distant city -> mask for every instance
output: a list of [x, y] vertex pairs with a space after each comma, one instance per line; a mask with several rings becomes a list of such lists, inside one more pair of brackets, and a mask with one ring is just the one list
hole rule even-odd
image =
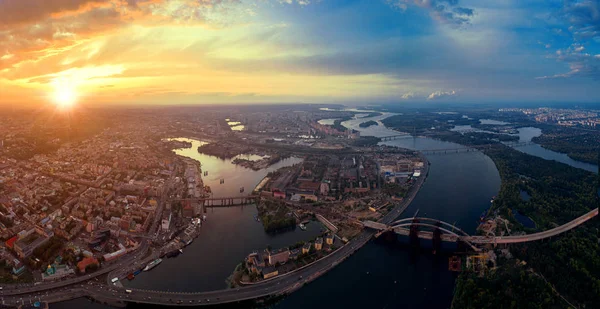
[[600, 126], [600, 111], [587, 111], [572, 109], [542, 108], [537, 108], [533, 109], [529, 108], [506, 108], [504, 109], [500, 109], [501, 112], [521, 112], [534, 118], [536, 122], [545, 123], [552, 123], [564, 126], [579, 126], [596, 128]]

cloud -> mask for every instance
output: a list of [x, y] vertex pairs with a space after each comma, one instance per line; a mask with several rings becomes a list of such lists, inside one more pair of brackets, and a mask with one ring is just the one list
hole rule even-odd
[[405, 99], [410, 99], [414, 97], [416, 95], [412, 92], [407, 92], [409, 93], [404, 93], [401, 97], [401, 98], [407, 100]]
[[0, 18], [1, 22], [0, 27], [6, 29], [15, 25], [36, 22], [51, 17], [52, 14], [68, 11], [74, 11], [86, 6], [91, 7], [96, 5], [100, 6], [109, 3], [109, 0], [55, 0], [49, 1], [27, 0], [5, 0], [0, 2]]
[[557, 50], [556, 54], [551, 57], [557, 59], [557, 61], [566, 63], [569, 65], [570, 71], [565, 73], [555, 74], [556, 75], [538, 77], [535, 79], [554, 79], [561, 78], [582, 77], [586, 77], [596, 79], [600, 79], [600, 56], [583, 52], [585, 47], [578, 45], [573, 45], [566, 49]]
[[309, 5], [311, 3], [310, 0], [277, 0], [282, 4], [293, 4], [295, 2], [300, 5], [302, 6]]
[[454, 90], [450, 91], [437, 91], [430, 94], [427, 98], [427, 100], [435, 100], [456, 95], [458, 93]]
[[472, 9], [458, 6], [458, 0], [387, 0], [388, 4], [403, 11], [407, 10], [409, 6], [417, 6], [429, 10], [430, 14], [434, 19], [446, 24], [448, 24], [454, 27], [460, 27], [469, 24], [471, 19], [474, 15], [475, 11]]
[[569, 25], [568, 29], [576, 39], [584, 40], [600, 38], [600, 0], [566, 0], [560, 14], [562, 18], [567, 21]]
[[[132, 25], [150, 26], [199, 25], [209, 28], [223, 28], [232, 24], [245, 24], [251, 16], [248, 3], [237, 0], [47, 0], [0, 0], [0, 54], [10, 54], [15, 56], [0, 62], [0, 70], [14, 67], [18, 64], [28, 61], [37, 61], [51, 55], [66, 51], [86, 40], [108, 35]], [[310, 3], [305, 0], [298, 0], [297, 3], [304, 5]], [[279, 0], [269, 0], [274, 2]]]

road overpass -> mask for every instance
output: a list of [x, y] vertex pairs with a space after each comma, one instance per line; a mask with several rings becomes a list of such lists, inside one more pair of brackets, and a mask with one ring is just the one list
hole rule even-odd
[[480, 236], [475, 236], [463, 237], [463, 239], [475, 244], [502, 244], [519, 243], [539, 240], [555, 236], [568, 231], [584, 223], [590, 219], [598, 215], [599, 210], [597, 208], [567, 223], [555, 228], [541, 232], [530, 234], [515, 236], [498, 236], [494, 237]]
[[[363, 222], [363, 226], [376, 231], [393, 231], [398, 234], [404, 235], [408, 235], [411, 226], [428, 227], [426, 228], [437, 229], [444, 233], [441, 239], [444, 241], [454, 242], [459, 240], [471, 245], [484, 244], [502, 244], [519, 243], [539, 240], [552, 237], [568, 231], [584, 223], [590, 219], [598, 215], [598, 207], [581, 216], [567, 223], [552, 229], [532, 234], [512, 236], [470, 236], [466, 233], [453, 225], [436, 219], [426, 218], [409, 218], [398, 220], [388, 225], [379, 222], [367, 221]], [[418, 231], [417, 237], [425, 239], [431, 239], [433, 234], [429, 232]], [[423, 223], [423, 221], [428, 222], [430, 223]]]

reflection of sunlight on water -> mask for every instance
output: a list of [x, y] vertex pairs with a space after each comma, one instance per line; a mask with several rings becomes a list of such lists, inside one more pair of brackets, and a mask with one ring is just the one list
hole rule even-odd
[[[203, 141], [187, 138], [171, 138], [166, 141], [172, 141], [189, 142], [193, 146], [189, 148], [182, 148], [173, 150], [176, 154], [181, 156], [199, 161], [203, 172], [208, 172], [207, 176], [202, 175], [202, 179], [205, 185], [210, 186], [213, 193], [213, 197], [233, 196], [246, 195], [251, 190], [270, 172], [280, 168], [302, 162], [302, 158], [293, 157], [282, 160], [265, 169], [255, 171], [232, 163], [233, 159], [221, 159], [217, 157], [200, 153], [198, 152], [197, 148], [208, 143]], [[263, 156], [242, 154], [242, 158], [261, 158]], [[246, 193], [240, 193], [240, 187], [245, 187]], [[224, 179], [225, 183], [220, 183], [220, 179]]]
[[330, 119], [322, 119], [318, 121], [319, 124], [324, 125], [333, 125], [336, 119], [337, 120], [340, 118], [332, 118]]
[[238, 159], [243, 159], [251, 161], [257, 161], [261, 160], [265, 158], [269, 158], [271, 156], [267, 155], [249, 154], [241, 154], [239, 155], [234, 157], [233, 160]]
[[230, 121], [230, 119], [224, 119], [226, 120], [228, 125], [229, 125], [231, 130], [234, 131], [243, 131], [245, 127], [241, 122], [237, 121]]

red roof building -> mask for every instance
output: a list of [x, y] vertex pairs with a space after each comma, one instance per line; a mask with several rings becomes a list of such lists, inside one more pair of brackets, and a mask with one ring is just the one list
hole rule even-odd
[[17, 236], [15, 236], [11, 238], [6, 241], [5, 244], [7, 248], [14, 249], [14, 244], [17, 240]]
[[94, 264], [98, 265], [98, 261], [96, 258], [90, 257], [86, 257], [88, 258], [85, 258], [78, 263], [77, 266], [81, 273], [85, 273], [86, 267], [89, 265], [94, 265]]

